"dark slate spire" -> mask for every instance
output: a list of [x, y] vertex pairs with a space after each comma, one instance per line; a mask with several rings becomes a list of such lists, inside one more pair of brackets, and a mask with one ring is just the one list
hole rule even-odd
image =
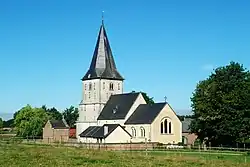
[[82, 79], [83, 80], [95, 79], [98, 78], [105, 79], [124, 80], [124, 79], [120, 74], [117, 69], [115, 63], [112, 53], [109, 43], [106, 31], [104, 26], [104, 22], [102, 17], [102, 25], [101, 25], [97, 41], [92, 60], [89, 68], [87, 72]]

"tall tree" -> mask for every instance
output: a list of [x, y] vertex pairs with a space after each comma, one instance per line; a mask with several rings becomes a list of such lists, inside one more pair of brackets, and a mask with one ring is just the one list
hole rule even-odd
[[[142, 92], [140, 90], [140, 92], [145, 100], [147, 104], [154, 104], [154, 102], [153, 97], [150, 97], [146, 94], [148, 93]], [[135, 91], [132, 91], [132, 93], [135, 93]]]
[[78, 108], [76, 108], [72, 106], [69, 106], [71, 107], [65, 109], [63, 113], [63, 116], [65, 120], [68, 124], [70, 127], [75, 127], [75, 124], [79, 116], [79, 113]]
[[17, 135], [20, 136], [26, 137], [37, 136], [41, 136], [42, 132], [42, 128], [43, 128], [48, 118], [48, 116], [43, 108], [33, 108], [29, 105], [28, 105], [19, 110], [15, 116], [14, 123], [17, 131]]
[[0, 118], [0, 129], [3, 128], [3, 120], [4, 119]]
[[222, 67], [217, 68], [206, 80], [199, 82], [195, 90], [191, 99], [192, 103], [192, 107], [194, 115], [193, 117], [194, 119], [191, 124], [191, 131], [197, 134], [199, 139], [213, 145], [218, 145], [222, 144], [227, 145], [234, 145], [237, 143], [243, 143], [250, 138], [250, 102], [249, 104], [250, 96], [250, 75], [249, 71], [246, 71], [241, 64], [233, 62], [232, 61], [229, 65]]
[[42, 109], [44, 109], [48, 115], [49, 119], [52, 120], [62, 120], [62, 115], [55, 107], [49, 108], [47, 108], [45, 104], [44, 106], [43, 104]]

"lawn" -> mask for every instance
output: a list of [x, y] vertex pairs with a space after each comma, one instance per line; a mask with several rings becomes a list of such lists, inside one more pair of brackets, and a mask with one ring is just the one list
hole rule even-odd
[[16, 144], [12, 144], [0, 143], [0, 167], [10, 166], [27, 167], [31, 167], [40, 166], [45, 167], [49, 166], [56, 167], [70, 166], [107, 167], [135, 167], [140, 166], [145, 167], [158, 166], [181, 167], [199, 167], [203, 166], [210, 167], [237, 167], [241, 166], [245, 167], [250, 166], [250, 157], [245, 155], [209, 154], [190, 153], [176, 152], [170, 152], [172, 151], [165, 152], [161, 151], [155, 152], [147, 152], [147, 156], [145, 152], [132, 152], [110, 151], [99, 151], [89, 150], [82, 148], [67, 147], [59, 146], [34, 145]]

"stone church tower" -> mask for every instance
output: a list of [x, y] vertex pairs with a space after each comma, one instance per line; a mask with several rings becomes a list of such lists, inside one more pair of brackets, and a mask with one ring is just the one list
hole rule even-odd
[[81, 102], [79, 106], [79, 116], [78, 120], [76, 124], [77, 136], [90, 126], [97, 126], [97, 119], [101, 111], [111, 95], [114, 94], [123, 94], [123, 82], [124, 78], [121, 76], [116, 67], [114, 59], [108, 39], [106, 31], [104, 25], [103, 20], [102, 22], [94, 52], [90, 66], [88, 70], [81, 80], [82, 80], [83, 89], [82, 94], [82, 98]]

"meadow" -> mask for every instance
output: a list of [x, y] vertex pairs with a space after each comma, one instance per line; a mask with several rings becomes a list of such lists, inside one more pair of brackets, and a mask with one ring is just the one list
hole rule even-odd
[[250, 167], [250, 156], [243, 153], [204, 153], [190, 152], [172, 151], [154, 151], [150, 152], [140, 151], [115, 151], [93, 150], [89, 150], [84, 148], [80, 148], [60, 146], [29, 144], [14, 144], [0, 143], [0, 167], [33, 167], [40, 166], [44, 167], [50, 166], [54, 167], [73, 166], [104, 167], [142, 167], [140, 166], [149, 167], [157, 166], [178, 167], [200, 167], [204, 166], [209, 167]]

